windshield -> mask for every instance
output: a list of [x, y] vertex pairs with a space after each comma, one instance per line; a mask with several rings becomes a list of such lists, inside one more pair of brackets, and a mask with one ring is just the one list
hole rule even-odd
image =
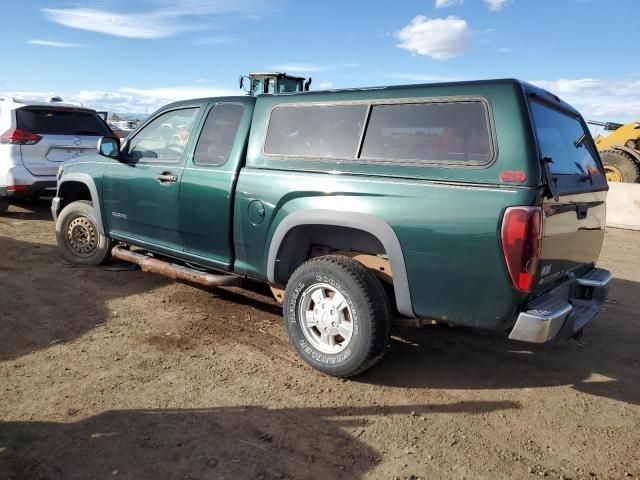
[[551, 173], [555, 175], [590, 175], [602, 173], [595, 156], [589, 145], [588, 138], [589, 132], [584, 129], [578, 117], [573, 117], [533, 100], [530, 104], [542, 158], [550, 158], [549, 168]]

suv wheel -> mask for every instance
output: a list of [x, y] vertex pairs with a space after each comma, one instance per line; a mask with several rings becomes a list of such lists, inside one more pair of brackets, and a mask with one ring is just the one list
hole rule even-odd
[[98, 231], [95, 211], [91, 202], [82, 200], [73, 202], [62, 209], [56, 223], [56, 240], [62, 256], [68, 261], [74, 264], [85, 265], [100, 265], [109, 260], [113, 241]]
[[9, 204], [7, 200], [2, 198], [0, 198], [0, 214], [3, 214], [7, 212], [8, 210]]
[[290, 340], [299, 355], [312, 367], [330, 375], [345, 377], [353, 376], [363, 372], [374, 365], [384, 355], [389, 340], [392, 316], [390, 305], [385, 290], [375, 275], [360, 263], [348, 257], [336, 256], [324, 256], [312, 259], [304, 263], [293, 273], [286, 287], [283, 309], [286, 328]]

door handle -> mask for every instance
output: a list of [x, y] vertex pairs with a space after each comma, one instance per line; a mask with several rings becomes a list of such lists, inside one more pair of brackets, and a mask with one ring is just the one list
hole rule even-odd
[[178, 181], [178, 177], [170, 171], [166, 171], [156, 177], [159, 182], [162, 183], [174, 183]]

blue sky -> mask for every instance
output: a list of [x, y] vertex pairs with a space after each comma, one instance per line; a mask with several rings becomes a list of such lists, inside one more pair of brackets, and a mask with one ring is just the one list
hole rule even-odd
[[168, 101], [199, 96], [241, 93], [237, 88], [238, 76], [252, 70], [276, 69], [314, 78], [313, 88], [333, 88], [456, 80], [513, 77], [537, 83], [579, 107], [587, 117], [617, 121], [640, 120], [640, 68], [635, 58], [637, 0], [405, 0], [392, 2], [368, 0], [308, 2], [285, 0], [161, 0], [127, 1], [123, 0], [27, 1], [4, 3], [0, 40], [3, 46], [0, 92], [38, 98], [54, 94], [96, 108], [122, 112], [150, 112]]

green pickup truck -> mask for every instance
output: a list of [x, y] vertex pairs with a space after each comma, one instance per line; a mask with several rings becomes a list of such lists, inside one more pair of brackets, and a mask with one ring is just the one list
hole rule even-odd
[[127, 140], [105, 137], [98, 142], [98, 154], [66, 163], [58, 173], [57, 195], [51, 206], [61, 255], [75, 264], [98, 265], [114, 257], [139, 264], [142, 269], [210, 287], [236, 285], [246, 278], [268, 283], [283, 306], [284, 324], [293, 347], [310, 366], [335, 376], [355, 376], [375, 364], [386, 351], [393, 322], [406, 318], [418, 325], [425, 320], [506, 332], [515, 341], [542, 343], [573, 337], [597, 314], [607, 294], [610, 272], [595, 267], [603, 241], [607, 184], [595, 145], [580, 114], [553, 94], [515, 79], [309, 92], [295, 92], [199, 99], [172, 103], [155, 112]]

